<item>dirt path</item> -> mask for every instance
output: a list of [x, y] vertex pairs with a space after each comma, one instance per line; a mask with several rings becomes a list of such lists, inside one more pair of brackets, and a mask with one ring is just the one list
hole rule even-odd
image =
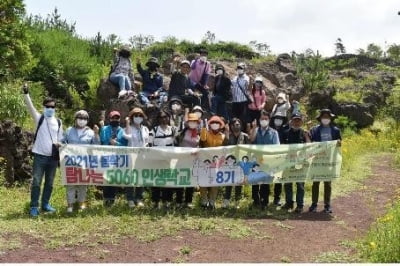
[[[256, 236], [234, 240], [217, 233], [210, 236], [204, 236], [195, 231], [184, 231], [172, 237], [166, 237], [150, 243], [143, 243], [131, 238], [123, 240], [118, 244], [101, 244], [93, 248], [85, 247], [62, 248], [54, 250], [43, 249], [41, 244], [33, 239], [26, 239], [25, 248], [12, 251], [0, 255], [0, 262], [163, 262], [312, 262], [314, 257], [324, 252], [352, 252], [343, 241], [356, 239], [364, 234], [376, 217], [384, 213], [386, 204], [392, 200], [395, 188], [400, 186], [399, 172], [391, 167], [392, 158], [389, 154], [376, 159], [373, 164], [372, 175], [361, 184], [359, 190], [333, 200], [334, 213], [330, 215], [322, 213], [310, 213], [306, 212], [298, 215], [292, 215], [290, 219], [282, 221], [274, 219], [250, 219], [246, 221], [256, 227], [258, 231], [266, 233], [269, 237], [262, 239]], [[183, 249], [185, 254], [179, 251]]]

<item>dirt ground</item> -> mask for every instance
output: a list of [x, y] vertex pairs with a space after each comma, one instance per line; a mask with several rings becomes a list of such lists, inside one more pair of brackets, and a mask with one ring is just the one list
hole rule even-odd
[[[174, 236], [147, 243], [140, 242], [133, 238], [124, 239], [117, 244], [100, 244], [95, 247], [78, 246], [51, 250], [43, 248], [41, 243], [35, 239], [27, 237], [23, 244], [25, 248], [8, 251], [0, 255], [0, 263], [21, 262], [25, 263], [44, 262], [56, 263], [61, 262], [108, 262], [121, 263], [128, 262], [132, 263], [149, 262], [195, 262], [199, 263], [218, 262], [312, 262], [314, 257], [324, 252], [354, 252], [342, 243], [347, 240], [353, 240], [364, 235], [376, 217], [384, 213], [386, 204], [392, 200], [394, 195], [394, 189], [400, 185], [399, 172], [390, 167], [392, 160], [390, 156], [383, 156], [374, 162], [371, 176], [360, 184], [361, 189], [337, 198], [333, 200], [333, 214], [324, 214], [320, 205], [317, 213], [311, 213], [293, 214], [288, 220], [280, 221], [271, 218], [261, 219], [250, 219], [245, 222], [258, 226], [257, 230], [264, 232], [270, 237], [262, 239], [249, 237], [238, 239], [233, 239], [218, 233], [207, 236], [194, 231], [183, 231]], [[179, 252], [184, 247], [189, 247], [188, 252]]]

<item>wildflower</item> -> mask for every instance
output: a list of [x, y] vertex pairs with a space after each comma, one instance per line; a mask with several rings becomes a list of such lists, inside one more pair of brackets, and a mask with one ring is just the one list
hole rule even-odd
[[369, 244], [372, 249], [376, 249], [376, 243], [372, 241], [372, 242], [369, 243]]

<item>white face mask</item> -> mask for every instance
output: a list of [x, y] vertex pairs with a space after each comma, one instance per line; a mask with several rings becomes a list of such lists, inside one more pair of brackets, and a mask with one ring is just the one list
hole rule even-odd
[[84, 119], [77, 119], [76, 122], [79, 127], [82, 128], [86, 126], [88, 121]]
[[222, 75], [223, 74], [223, 70], [219, 69], [216, 71], [217, 76], [218, 75]]
[[172, 103], [171, 108], [173, 111], [177, 111], [181, 109], [181, 105], [177, 104], [173, 104]]
[[198, 123], [196, 122], [190, 121], [192, 122], [188, 122], [188, 126], [190, 129], [194, 129], [198, 127]]
[[140, 125], [143, 121], [143, 117], [134, 117], [133, 120], [134, 123], [138, 125]]
[[331, 120], [326, 118], [325, 119], [321, 119], [321, 123], [325, 126], [328, 126], [330, 124]]
[[244, 70], [242, 69], [237, 69], [237, 74], [240, 75], [244, 74]]
[[283, 124], [283, 120], [281, 119], [275, 119], [274, 122], [275, 126], [281, 126]]
[[284, 102], [284, 100], [280, 98], [278, 99], [278, 103], [280, 103], [280, 104]]
[[268, 127], [269, 123], [269, 120], [260, 120], [260, 125], [263, 129], [264, 128]]
[[200, 112], [193, 112], [197, 115], [198, 119], [201, 119], [202, 115], [202, 113]]
[[212, 130], [216, 131], [220, 129], [220, 124], [218, 123], [212, 123], [210, 126]]
[[205, 62], [207, 61], [207, 57], [205, 56], [200, 56], [200, 61]]

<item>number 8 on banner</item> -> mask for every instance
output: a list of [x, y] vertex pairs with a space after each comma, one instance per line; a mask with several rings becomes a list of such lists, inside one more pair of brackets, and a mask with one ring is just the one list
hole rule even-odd
[[235, 171], [218, 171], [216, 174], [216, 181], [218, 184], [225, 183], [230, 183], [234, 184], [235, 182]]

